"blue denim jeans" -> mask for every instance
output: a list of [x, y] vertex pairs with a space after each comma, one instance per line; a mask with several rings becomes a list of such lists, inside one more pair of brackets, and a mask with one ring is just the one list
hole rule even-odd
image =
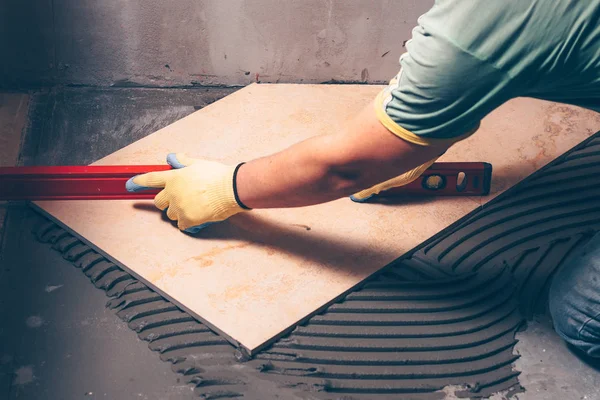
[[549, 305], [555, 329], [563, 339], [587, 355], [596, 358], [600, 358], [600, 233], [597, 233], [583, 248], [567, 260], [555, 276], [550, 289]]

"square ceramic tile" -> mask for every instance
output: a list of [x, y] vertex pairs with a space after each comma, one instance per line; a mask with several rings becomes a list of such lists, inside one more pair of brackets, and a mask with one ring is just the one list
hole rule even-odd
[[[409, 251], [478, 207], [479, 199], [458, 197], [412, 201], [394, 205], [354, 203], [346, 199], [309, 207], [290, 209], [256, 210], [208, 228], [197, 237], [185, 235], [163, 220], [150, 201], [115, 201], [37, 202], [49, 215], [156, 290], [222, 334], [235, 344], [255, 352], [398, 257]], [[372, 100], [381, 87], [360, 85], [251, 85], [101, 160], [96, 164], [147, 164], [164, 163], [166, 153], [184, 151], [192, 156], [208, 158], [231, 164], [276, 152], [306, 138], [335, 129], [336, 125], [352, 116]], [[445, 157], [469, 161], [503, 160], [518, 151], [524, 164], [531, 165], [544, 143], [531, 138], [544, 132], [525, 131], [515, 125], [508, 133], [519, 132], [530, 139], [516, 142], [507, 139], [500, 149], [494, 142], [498, 136], [479, 134], [459, 145]], [[545, 150], [547, 157], [555, 158], [587, 135], [575, 130], [568, 140], [554, 140], [555, 146]]]

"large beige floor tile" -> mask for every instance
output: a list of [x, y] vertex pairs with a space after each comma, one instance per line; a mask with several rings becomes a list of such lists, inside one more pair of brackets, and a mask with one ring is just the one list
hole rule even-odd
[[[368, 276], [478, 207], [479, 200], [462, 197], [433, 200], [416, 200], [394, 205], [373, 204], [363, 205], [344, 199], [312, 207], [253, 211], [207, 229], [197, 238], [181, 234], [156, 211], [150, 201], [40, 202], [39, 207], [161, 293], [251, 352], [255, 351], [308, 315], [355, 286]], [[272, 153], [308, 137], [333, 130], [372, 99], [380, 88], [375, 86], [305, 85], [251, 85], [101, 160], [97, 164], [136, 164], [163, 163], [167, 152], [185, 151], [191, 155], [233, 163]], [[499, 147], [498, 136], [479, 134], [458, 146], [444, 158], [465, 161], [502, 161], [518, 152], [524, 165], [533, 164], [543, 143], [539, 138], [544, 132], [527, 131], [507, 123], [507, 131], [518, 129], [529, 138], [521, 141], [505, 140]], [[581, 137], [559, 142], [545, 150], [549, 158], [558, 156]], [[505, 187], [495, 187], [498, 194]]]

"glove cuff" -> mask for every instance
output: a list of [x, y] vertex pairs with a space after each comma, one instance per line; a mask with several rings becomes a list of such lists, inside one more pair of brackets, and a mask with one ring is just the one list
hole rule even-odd
[[252, 209], [248, 207], [240, 200], [237, 189], [237, 174], [240, 167], [246, 163], [242, 162], [236, 166], [234, 171], [233, 174], [233, 186], [234, 196], [237, 203], [242, 209], [246, 210], [250, 210]]
[[206, 189], [207, 202], [209, 206], [213, 211], [214, 215], [213, 220], [218, 221], [224, 220], [243, 211], [249, 210], [249, 208], [239, 202], [235, 185], [235, 179], [240, 165], [228, 168], [228, 172], [224, 173], [222, 178]]
[[352, 200], [359, 202], [369, 199], [371, 196], [379, 194], [380, 192], [388, 190], [392, 188], [406, 185], [416, 180], [439, 158], [437, 157], [397, 177], [391, 179], [359, 192], [351, 196]]

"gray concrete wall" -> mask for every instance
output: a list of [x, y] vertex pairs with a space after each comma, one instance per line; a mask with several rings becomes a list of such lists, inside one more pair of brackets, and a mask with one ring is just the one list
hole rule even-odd
[[13, 86], [17, 83], [49, 84], [54, 76], [54, 64], [55, 42], [52, 17], [52, 0], [0, 0], [0, 86]]
[[431, 7], [433, 0], [144, 0], [0, 0], [0, 55], [2, 59], [0, 83], [5, 86], [50, 84], [174, 86], [209, 85], [244, 85], [254, 81], [269, 82], [320, 82], [332, 80], [350, 82], [380, 82], [389, 80], [398, 70], [398, 59], [418, 17]]

